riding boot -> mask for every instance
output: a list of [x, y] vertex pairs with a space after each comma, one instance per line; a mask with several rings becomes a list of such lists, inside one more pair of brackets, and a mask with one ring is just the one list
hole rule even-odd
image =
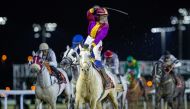
[[111, 79], [106, 73], [105, 69], [103, 68], [101, 68], [100, 71], [100, 73], [103, 79], [103, 85], [105, 90], [112, 88], [114, 88], [114, 86]]

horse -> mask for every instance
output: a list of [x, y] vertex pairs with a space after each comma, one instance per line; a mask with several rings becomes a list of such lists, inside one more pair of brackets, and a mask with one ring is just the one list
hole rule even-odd
[[[123, 88], [123, 91], [118, 93], [117, 96], [117, 97], [119, 104], [119, 109], [123, 109], [125, 104], [126, 104], [125, 100], [126, 100], [127, 86], [127, 82], [123, 74], [119, 73], [120, 74], [115, 74], [115, 72], [112, 67], [111, 67], [107, 65], [104, 66], [108, 68], [107, 69], [114, 75], [114, 77], [119, 85], [119, 83], [121, 83]], [[111, 104], [107, 104], [107, 105], [104, 106], [106, 107], [111, 106], [109, 105]]]
[[73, 49], [68, 46], [67, 46], [63, 56], [62, 59], [62, 61], [60, 63], [61, 67], [68, 73], [66, 74], [70, 73], [72, 75], [71, 78], [70, 83], [71, 81], [71, 90], [72, 88], [71, 92], [72, 94], [71, 101], [71, 105], [74, 109], [75, 92], [76, 92], [75, 88], [76, 90], [76, 82], [78, 78], [79, 74], [79, 66], [78, 62], [79, 58], [79, 54]]
[[[137, 107], [138, 105], [138, 103], [141, 97], [142, 98], [143, 98], [145, 108], [147, 108], [146, 105], [148, 98], [147, 93], [145, 89], [142, 90], [142, 86], [141, 88], [140, 83], [136, 78], [135, 80], [135, 76], [134, 71], [130, 71], [126, 76], [127, 76], [126, 78], [128, 86], [127, 84], [128, 89], [127, 87], [127, 93], [125, 94], [127, 99], [127, 103], [126, 102], [123, 106], [123, 108], [126, 108], [126, 103], [127, 105], [128, 103], [128, 107], [131, 109], [135, 109], [139, 107]], [[145, 86], [146, 80], [145, 81], [144, 77], [141, 76], [140, 78], [142, 82], [143, 86]]]
[[49, 109], [56, 109], [56, 104], [57, 98], [63, 91], [64, 89], [65, 94], [67, 94], [68, 99], [68, 103], [67, 108], [69, 109], [70, 105], [69, 103], [70, 97], [70, 87], [69, 89], [70, 84], [66, 73], [60, 68], [57, 69], [63, 74], [66, 80], [66, 83], [64, 83], [58, 84], [58, 79], [51, 75], [50, 67], [42, 60], [42, 53], [35, 53], [33, 50], [33, 57], [32, 61], [29, 62], [31, 72], [37, 74], [37, 80], [35, 86], [36, 86], [35, 91], [36, 100], [35, 103], [35, 107], [36, 109], [40, 109], [42, 102], [42, 101], [47, 102], [48, 106]]
[[[163, 67], [163, 63], [159, 62], [158, 62], [154, 65], [153, 70], [153, 80], [155, 88], [155, 104], [155, 109], [158, 109], [160, 104], [160, 101], [163, 97], [165, 106], [166, 109], [168, 104], [171, 108], [172, 109], [180, 109], [180, 105], [181, 105], [184, 94], [185, 88], [184, 80], [183, 80], [182, 76], [180, 76], [178, 75], [180, 79], [182, 85], [180, 86], [182, 87], [177, 87], [176, 82], [172, 74], [167, 72]], [[175, 102], [176, 100], [176, 104]], [[172, 73], [172, 70], [171, 71]]]
[[80, 48], [80, 72], [76, 85], [76, 95], [75, 104], [75, 108], [78, 109], [85, 103], [89, 103], [90, 107], [90, 109], [102, 109], [102, 100], [106, 98], [109, 98], [113, 105], [114, 109], [118, 109], [117, 92], [118, 91], [116, 81], [111, 73], [106, 69], [106, 73], [109, 75], [112, 80], [115, 87], [111, 89], [105, 90], [104, 91], [102, 78], [97, 70], [93, 65], [91, 59], [90, 51], [81, 47]]

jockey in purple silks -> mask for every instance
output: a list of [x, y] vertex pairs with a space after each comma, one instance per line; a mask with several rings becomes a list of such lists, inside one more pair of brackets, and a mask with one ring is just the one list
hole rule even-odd
[[108, 13], [107, 9], [102, 7], [96, 6], [94, 6], [94, 7], [88, 10], [87, 14], [87, 18], [89, 22], [88, 29], [88, 36], [86, 40], [85, 39], [84, 47], [89, 47], [92, 52], [93, 61], [95, 65], [99, 70], [101, 75], [102, 75], [104, 83], [104, 88], [107, 89], [112, 88], [114, 87], [105, 71], [103, 64], [102, 66], [101, 57], [102, 45], [102, 41], [107, 35], [109, 28], [108, 17]]

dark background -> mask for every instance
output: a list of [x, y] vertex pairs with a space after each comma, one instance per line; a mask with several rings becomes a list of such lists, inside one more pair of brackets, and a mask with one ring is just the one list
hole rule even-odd
[[[161, 53], [161, 48], [160, 33], [152, 34], [150, 30], [154, 27], [163, 27], [172, 26], [170, 22], [170, 16], [178, 16], [178, 8], [190, 8], [190, 2], [187, 0], [73, 0], [65, 1], [67, 0], [57, 1], [53, 0], [51, 1], [10, 1], [2, 2], [0, 8], [1, 16], [6, 16], [8, 19], [6, 25], [0, 25], [0, 56], [5, 53], [8, 57], [8, 59], [5, 63], [0, 63], [0, 87], [3, 88], [8, 85], [12, 85], [12, 64], [18, 64], [27, 63], [27, 56], [31, 55], [33, 50], [38, 50], [38, 47], [41, 42], [41, 38], [35, 39], [32, 25], [35, 23], [43, 24], [47, 22], [56, 22], [58, 25], [56, 31], [52, 32], [52, 37], [46, 41], [49, 45], [56, 53], [58, 62], [62, 61], [60, 56], [61, 52], [65, 51], [66, 45], [71, 45], [71, 41], [72, 37], [76, 34], [82, 34], [85, 38], [87, 35], [87, 29], [88, 23], [86, 17], [86, 13], [88, 9], [95, 5], [98, 5], [118, 9], [126, 12], [130, 15], [127, 16], [123, 14], [113, 11], [109, 10], [109, 20], [110, 28], [108, 36], [103, 40], [103, 52], [107, 49], [113, 50], [118, 54], [121, 61], [124, 61], [128, 55], [132, 55], [139, 60], [156, 60], [160, 57]], [[172, 52], [178, 58], [178, 31], [174, 31], [176, 32], [167, 33], [167, 44], [166, 48]], [[190, 39], [189, 34], [190, 26], [186, 25], [187, 30], [183, 32], [183, 60], [190, 60], [190, 49], [189, 51], [190, 43]]]

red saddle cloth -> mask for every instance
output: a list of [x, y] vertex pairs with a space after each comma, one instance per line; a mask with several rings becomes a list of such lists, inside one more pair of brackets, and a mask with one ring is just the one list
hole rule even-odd
[[[60, 83], [65, 83], [66, 85], [67, 82], [65, 76], [64, 77], [63, 73], [59, 72], [59, 76], [61, 77]], [[58, 77], [57, 79], [59, 79]]]
[[65, 76], [63, 75], [64, 74], [59, 71], [59, 72], [58, 76], [61, 78], [58, 78], [53, 70], [49, 65], [50, 64], [45, 64], [45, 66], [46, 66], [48, 70], [50, 75], [54, 76], [58, 79], [59, 83], [60, 84], [65, 83], [66, 85], [67, 82]]

